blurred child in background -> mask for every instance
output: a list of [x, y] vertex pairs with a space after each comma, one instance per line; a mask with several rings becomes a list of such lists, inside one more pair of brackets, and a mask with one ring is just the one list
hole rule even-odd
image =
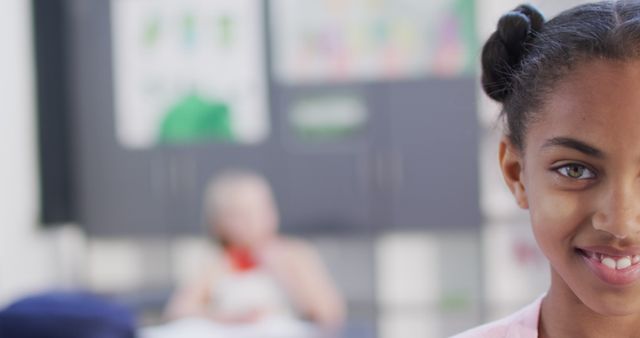
[[217, 326], [227, 329], [239, 328], [245, 332], [237, 336], [249, 337], [256, 333], [255, 337], [297, 337], [313, 336], [312, 332], [336, 332], [343, 323], [345, 312], [344, 304], [315, 250], [304, 241], [283, 236], [278, 233], [279, 218], [271, 188], [263, 177], [249, 171], [232, 171], [223, 174], [212, 180], [206, 190], [204, 201], [204, 208], [208, 229], [220, 245], [218, 252], [203, 268], [199, 276], [182, 287], [174, 294], [167, 308], [167, 316], [173, 320], [192, 318], [206, 319]]

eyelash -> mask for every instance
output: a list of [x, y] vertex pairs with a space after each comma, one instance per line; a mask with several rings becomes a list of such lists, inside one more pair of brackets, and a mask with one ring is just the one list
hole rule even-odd
[[[586, 166], [582, 164], [576, 163], [570, 163], [554, 168], [553, 170], [561, 175], [566, 178], [574, 180], [585, 180], [592, 179], [596, 177], [595, 171]], [[579, 167], [582, 171], [580, 177], [573, 177], [569, 175], [568, 170], [572, 169], [572, 167]], [[581, 177], [588, 173], [590, 177], [583, 178]]]

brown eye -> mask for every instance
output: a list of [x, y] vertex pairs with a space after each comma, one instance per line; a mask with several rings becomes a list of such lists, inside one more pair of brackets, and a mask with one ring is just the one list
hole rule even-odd
[[569, 178], [576, 179], [589, 179], [595, 177], [594, 173], [589, 169], [582, 165], [578, 164], [569, 164], [564, 166], [557, 169], [560, 174]]

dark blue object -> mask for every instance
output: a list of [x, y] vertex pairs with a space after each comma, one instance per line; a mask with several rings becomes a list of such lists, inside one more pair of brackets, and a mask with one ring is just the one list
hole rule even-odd
[[135, 338], [135, 320], [133, 314], [128, 308], [112, 303], [101, 297], [87, 293], [54, 292], [36, 295], [19, 300], [0, 312], [0, 338]]

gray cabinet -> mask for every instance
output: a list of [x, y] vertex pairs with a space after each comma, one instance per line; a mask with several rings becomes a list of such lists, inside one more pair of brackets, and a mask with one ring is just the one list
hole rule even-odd
[[449, 80], [419, 80], [390, 84], [388, 91], [387, 112], [390, 117], [390, 180], [390, 209], [393, 227], [400, 228], [442, 228], [479, 226], [481, 218], [479, 206], [478, 177], [478, 130], [475, 109], [475, 78]]
[[[75, 176], [75, 198], [79, 220], [92, 235], [140, 235], [194, 233], [202, 231], [201, 196], [209, 176], [229, 167], [248, 167], [265, 174], [272, 183], [281, 209], [284, 230], [288, 232], [317, 232], [334, 231], [357, 232], [389, 229], [451, 227], [473, 227], [479, 225], [477, 135], [475, 78], [464, 78], [452, 80], [427, 79], [387, 82], [293, 87], [279, 84], [269, 74], [271, 133], [264, 143], [253, 145], [212, 143], [191, 145], [159, 146], [145, 150], [126, 150], [116, 141], [112, 80], [109, 5], [107, 1], [93, 0], [69, 1], [69, 65]], [[288, 123], [288, 111], [301, 97], [338, 94], [344, 92], [355, 93], [363, 102], [369, 115], [364, 130], [346, 142], [301, 142], [295, 137]]]

